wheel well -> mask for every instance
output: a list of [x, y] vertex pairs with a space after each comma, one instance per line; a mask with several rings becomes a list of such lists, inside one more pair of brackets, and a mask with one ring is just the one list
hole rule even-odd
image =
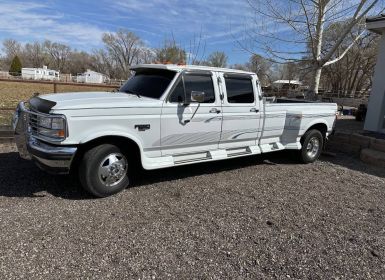
[[71, 170], [76, 170], [84, 154], [89, 150], [94, 147], [104, 144], [112, 144], [117, 146], [122, 149], [126, 152], [130, 152], [130, 158], [134, 160], [134, 162], [141, 164], [140, 149], [137, 143], [129, 138], [118, 136], [103, 136], [105, 137], [100, 137], [80, 145], [79, 146], [71, 165]]
[[320, 131], [323, 136], [324, 140], [324, 144], [326, 139], [327, 128], [326, 124], [322, 123], [317, 123], [319, 124], [316, 124], [310, 127], [304, 134], [301, 138], [301, 144], [303, 144], [304, 139], [304, 135], [307, 134], [305, 133], [311, 130], [316, 130]]

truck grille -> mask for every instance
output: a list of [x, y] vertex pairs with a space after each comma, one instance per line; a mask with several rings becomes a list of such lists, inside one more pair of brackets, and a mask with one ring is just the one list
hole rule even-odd
[[[40, 118], [50, 118], [52, 119], [59, 118], [61, 119], [65, 117], [57, 115], [42, 113], [37, 111], [32, 108], [27, 109], [22, 103], [22, 117], [24, 125], [24, 129], [29, 134], [40, 140], [55, 141], [60, 142], [66, 137], [52, 137], [47, 135], [40, 132], [49, 130], [52, 131], [57, 131], [61, 129], [54, 129], [50, 127], [45, 127], [40, 124]], [[66, 136], [67, 127], [65, 126], [64, 130]]]
[[33, 136], [39, 136], [38, 129], [38, 113], [33, 111], [29, 111], [28, 113], [29, 121], [28, 121], [30, 132]]

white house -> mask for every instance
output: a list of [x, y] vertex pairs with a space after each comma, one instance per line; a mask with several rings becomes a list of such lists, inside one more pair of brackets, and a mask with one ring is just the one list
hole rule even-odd
[[385, 133], [385, 81], [384, 77], [385, 69], [385, 13], [375, 17], [369, 18], [366, 21], [367, 29], [380, 35], [378, 56], [376, 65], [374, 73], [372, 89], [370, 94], [367, 113], [365, 123], [364, 129], [368, 131], [376, 132]]
[[87, 69], [87, 71], [83, 73], [78, 74], [76, 78], [76, 81], [79, 83], [100, 83], [98, 84], [105, 83], [108, 79], [109, 78], [105, 75], [101, 73], [96, 72], [89, 69]]
[[48, 69], [47, 66], [43, 66], [43, 68], [22, 68], [21, 74], [23, 79], [42, 80], [59, 80], [60, 78], [59, 71]]

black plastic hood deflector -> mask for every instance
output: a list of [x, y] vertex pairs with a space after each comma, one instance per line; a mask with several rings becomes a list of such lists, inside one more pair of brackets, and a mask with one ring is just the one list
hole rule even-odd
[[34, 111], [45, 113], [49, 113], [52, 108], [56, 105], [56, 102], [55, 102], [40, 98], [41, 97], [34, 97], [29, 100], [29, 103], [31, 107]]

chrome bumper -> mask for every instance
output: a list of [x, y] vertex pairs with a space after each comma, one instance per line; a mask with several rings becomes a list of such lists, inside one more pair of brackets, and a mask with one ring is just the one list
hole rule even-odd
[[18, 151], [21, 158], [35, 161], [40, 168], [48, 172], [53, 173], [68, 174], [70, 170], [71, 164], [78, 147], [54, 145], [40, 140], [31, 135], [28, 123], [29, 121], [29, 116], [32, 112], [28, 111], [25, 107], [23, 103], [20, 103], [17, 108], [13, 118], [13, 127], [15, 135], [14, 136]]

